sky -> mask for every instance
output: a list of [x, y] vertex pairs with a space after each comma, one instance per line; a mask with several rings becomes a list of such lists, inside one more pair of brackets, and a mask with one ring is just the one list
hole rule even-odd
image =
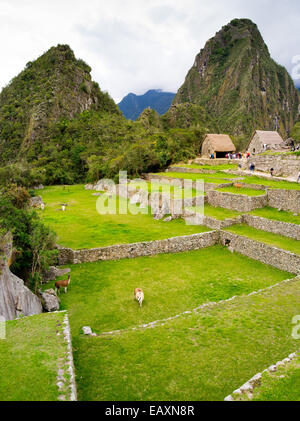
[[77, 57], [86, 61], [92, 68], [92, 78], [99, 83], [102, 90], [107, 91], [117, 103], [130, 92], [142, 94], [151, 89], [160, 89], [167, 91], [176, 92], [183, 82], [187, 72], [193, 64], [195, 56], [204, 46], [206, 41], [231, 20], [235, 18], [249, 18], [257, 24], [273, 58], [286, 67], [294, 79], [296, 85], [300, 87], [300, 13], [299, 0], [133, 0], [0, 0], [0, 55], [1, 59], [0, 74], [0, 89], [7, 85], [12, 78], [22, 71], [28, 61], [33, 61], [51, 47], [60, 44], [69, 44]]

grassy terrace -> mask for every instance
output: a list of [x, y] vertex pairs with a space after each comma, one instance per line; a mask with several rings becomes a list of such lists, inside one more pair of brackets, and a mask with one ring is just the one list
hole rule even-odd
[[176, 178], [182, 179], [197, 180], [204, 180], [205, 182], [216, 183], [230, 182], [231, 179], [235, 179], [239, 177], [238, 176], [233, 174], [227, 173], [217, 172], [213, 174], [193, 173], [168, 172], [163, 172], [159, 173], [155, 173], [155, 175], [158, 175], [163, 177]]
[[279, 235], [256, 229], [247, 225], [243, 224], [235, 225], [225, 229], [225, 230], [236, 234], [248, 237], [254, 240], [262, 242], [294, 253], [300, 254], [300, 242], [296, 240]]
[[262, 185], [264, 185], [271, 188], [275, 188], [290, 190], [300, 190], [300, 183], [284, 181], [285, 180], [280, 180], [268, 179], [256, 176], [246, 176], [243, 178], [243, 182], [251, 184]]
[[[210, 217], [220, 220], [224, 220], [227, 218], [234, 218], [244, 213], [242, 212], [235, 211], [233, 210], [229, 210], [225, 208], [218, 207], [214, 207], [206, 203], [204, 206], [204, 215]], [[189, 207], [187, 208], [195, 212], [202, 212], [203, 208], [199, 207]]]
[[233, 186], [229, 186], [231, 187], [228, 187], [217, 189], [217, 191], [230, 193], [235, 194], [245, 195], [250, 196], [259, 196], [264, 195], [267, 193], [263, 190], [259, 190], [247, 188], [237, 188]]
[[176, 164], [172, 165], [172, 167], [176, 167], [180, 168], [180, 167], [193, 169], [197, 169], [212, 170], [219, 171], [231, 169], [237, 169], [235, 168], [239, 165], [236, 163], [229, 163], [231, 164], [212, 165], [191, 164]]
[[[184, 220], [180, 219], [166, 223], [166, 222], [154, 220], [148, 208], [149, 213], [136, 215], [132, 214], [101, 215], [97, 213], [96, 206], [97, 196], [93, 196], [91, 191], [87, 190], [81, 185], [67, 186], [65, 189], [61, 186], [48, 187], [41, 191], [42, 198], [46, 204], [45, 210], [40, 212], [46, 224], [50, 226], [58, 235], [58, 243], [64, 246], [70, 247], [74, 249], [100, 247], [116, 244], [129, 243], [162, 239], [177, 236], [193, 234], [199, 232], [209, 231], [209, 229], [199, 226], [186, 225]], [[67, 210], [64, 212], [60, 211], [62, 203], [68, 203]], [[117, 197], [117, 210], [120, 202], [126, 203], [124, 199]], [[128, 204], [129, 210], [134, 211], [137, 207]]]
[[284, 211], [282, 210], [280, 211], [277, 209], [269, 207], [265, 207], [263, 208], [257, 209], [250, 212], [248, 213], [255, 216], [258, 216], [278, 221], [287, 222], [300, 225], [300, 215], [295, 215], [291, 212]]
[[63, 335], [57, 336], [55, 332], [63, 330], [58, 324], [62, 324], [64, 313], [49, 313], [6, 322], [6, 340], [0, 340], [0, 401], [15, 401], [19, 400], [24, 401], [54, 401], [58, 399], [59, 393], [56, 380], [58, 367], [58, 357], [66, 354], [66, 345], [63, 340]]
[[[191, 252], [77, 265], [71, 266], [72, 281], [67, 294], [61, 293], [62, 308], [68, 309], [72, 332], [79, 400], [200, 399], [222, 399], [240, 384], [279, 355], [284, 356], [294, 348], [291, 344], [291, 336], [286, 337], [288, 311], [294, 315], [298, 304], [294, 290], [291, 301], [288, 300], [290, 292], [286, 292], [279, 297], [275, 297], [273, 304], [266, 307], [260, 298], [257, 311], [252, 298], [252, 311], [249, 310], [249, 300], [244, 298], [240, 306], [222, 307], [222, 311], [212, 310], [193, 317], [180, 316], [178, 322], [140, 332], [124, 333], [120, 335], [88, 338], [82, 334], [82, 326], [88, 325], [97, 333], [130, 327], [175, 315], [194, 308], [205, 302], [218, 301], [236, 295], [240, 296], [292, 277], [292, 275], [235, 253], [231, 254], [226, 248], [216, 246]], [[145, 300], [141, 309], [133, 298], [133, 289], [138, 285], [145, 291]], [[262, 319], [257, 322], [256, 314], [250, 312], [255, 310]], [[281, 316], [275, 311], [278, 304]], [[161, 294], [166, 289], [169, 294]], [[52, 287], [51, 283], [43, 288]]]
[[[247, 297], [240, 297], [233, 301], [188, 315], [182, 316], [161, 326], [150, 329], [123, 333], [119, 335], [88, 338], [79, 335], [74, 338], [79, 399], [90, 400], [221, 400], [259, 371], [279, 360], [295, 350], [297, 342], [291, 335], [291, 319], [299, 310], [300, 283], [295, 281], [290, 284], [283, 284], [265, 292]], [[238, 269], [243, 269], [246, 261], [242, 260]], [[76, 305], [73, 311], [73, 320], [76, 316]]]
[[[276, 372], [271, 373], [267, 372], [263, 373], [261, 385], [254, 389], [253, 398], [250, 400], [257, 401], [300, 401], [300, 357], [298, 356], [290, 363], [284, 366], [278, 368]], [[249, 400], [248, 396], [242, 396], [240, 400]]]

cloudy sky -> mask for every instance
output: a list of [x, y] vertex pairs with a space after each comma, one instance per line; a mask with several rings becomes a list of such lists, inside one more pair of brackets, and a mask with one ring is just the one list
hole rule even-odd
[[208, 39], [233, 18], [250, 18], [257, 24], [273, 58], [288, 69], [295, 79], [296, 84], [300, 86], [300, 51], [300, 15], [299, 0], [124, 0], [0, 0], [0, 55], [1, 59], [0, 74], [0, 89], [23, 69], [26, 63], [33, 60], [54, 45], [61, 44], [69, 44], [77, 57], [85, 60], [92, 68], [92, 78], [118, 102], [130, 91], [140, 95], [149, 89], [156, 88], [176, 92], [182, 83], [187, 72], [192, 65], [195, 57]]

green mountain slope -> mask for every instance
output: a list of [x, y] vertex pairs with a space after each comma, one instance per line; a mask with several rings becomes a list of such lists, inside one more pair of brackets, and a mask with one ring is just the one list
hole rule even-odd
[[0, 93], [0, 164], [5, 164], [11, 161], [15, 161], [25, 156], [36, 155], [41, 151], [43, 143], [49, 138], [49, 127], [61, 117], [72, 118], [85, 110], [90, 109], [119, 113], [118, 108], [108, 94], [102, 92], [97, 83], [93, 82], [90, 75], [91, 68], [82, 60], [76, 59], [72, 50], [66, 45], [58, 45], [57, 47], [53, 47], [35, 61], [27, 63], [26, 68]]
[[205, 46], [196, 57], [193, 65], [174, 99], [173, 104], [189, 102], [203, 106], [215, 122], [219, 130], [238, 136], [250, 136], [254, 129], [275, 130], [276, 120], [279, 124], [279, 130], [284, 136], [292, 129], [298, 117], [299, 93], [296, 89], [292, 80], [285, 68], [279, 65], [272, 59], [257, 27], [253, 22], [247, 19], [235, 19], [225, 26], [212, 38], [208, 41]]

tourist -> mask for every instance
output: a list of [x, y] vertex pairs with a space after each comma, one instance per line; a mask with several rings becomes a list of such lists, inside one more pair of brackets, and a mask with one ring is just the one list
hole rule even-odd
[[298, 175], [297, 182], [300, 182], [300, 171], [299, 169]]
[[274, 169], [272, 168], [271, 167], [270, 172], [271, 177], [273, 177]]
[[249, 168], [252, 173], [254, 173], [255, 167], [254, 163], [250, 163]]

